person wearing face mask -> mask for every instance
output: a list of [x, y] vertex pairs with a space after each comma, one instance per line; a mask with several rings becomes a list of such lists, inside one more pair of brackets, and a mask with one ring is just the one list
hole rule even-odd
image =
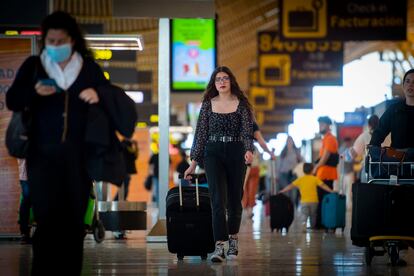
[[[184, 173], [185, 179], [191, 179], [191, 175], [195, 170], [197, 164], [204, 165], [212, 204], [212, 215], [213, 233], [216, 244], [215, 250], [211, 257], [211, 262], [223, 262], [226, 258], [235, 259], [238, 254], [238, 234], [241, 222], [243, 185], [246, 171], [246, 164], [250, 164], [253, 159], [253, 123], [252, 108], [246, 96], [241, 90], [233, 74], [228, 67], [223, 66], [216, 68], [212, 74], [204, 95], [190, 156], [192, 160], [190, 166]], [[227, 254], [225, 254], [225, 245], [228, 240], [228, 247]]]
[[[336, 165], [330, 164], [330, 160], [336, 155], [338, 155], [338, 142], [335, 136], [332, 135], [330, 127], [332, 123], [331, 119], [327, 116], [323, 116], [318, 118], [319, 127], [320, 133], [323, 137], [322, 141], [322, 145], [319, 152], [319, 159], [313, 169], [313, 174], [315, 175], [327, 185], [331, 189], [333, 189], [333, 182], [338, 179], [337, 168], [336, 169], [337, 163], [336, 161]], [[321, 222], [321, 203], [324, 196], [326, 192], [318, 188], [318, 196], [319, 200], [317, 221], [315, 227], [320, 228], [322, 227]]]
[[31, 56], [21, 66], [12, 85], [6, 95], [7, 107], [14, 111], [30, 110], [32, 121], [30, 128], [30, 146], [27, 158], [27, 169], [34, 215], [37, 226], [33, 239], [33, 254], [32, 275], [80, 275], [82, 267], [84, 229], [84, 216], [92, 182], [86, 170], [85, 152], [87, 148], [85, 141], [85, 132], [89, 107], [93, 105], [100, 106], [102, 101], [97, 88], [110, 85], [99, 66], [94, 62], [75, 19], [65, 12], [54, 12], [46, 17], [42, 23], [42, 39], [43, 45], [40, 56]]

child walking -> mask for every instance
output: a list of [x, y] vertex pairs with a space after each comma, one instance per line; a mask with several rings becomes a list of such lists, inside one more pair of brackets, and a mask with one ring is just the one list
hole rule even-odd
[[302, 222], [306, 231], [306, 222], [309, 217], [312, 230], [316, 224], [318, 203], [318, 199], [317, 186], [328, 192], [335, 192], [321, 180], [315, 176], [311, 174], [314, 166], [310, 163], [303, 163], [303, 170], [305, 175], [297, 179], [280, 191], [279, 193], [283, 193], [291, 190], [298, 187], [301, 197], [301, 202]]

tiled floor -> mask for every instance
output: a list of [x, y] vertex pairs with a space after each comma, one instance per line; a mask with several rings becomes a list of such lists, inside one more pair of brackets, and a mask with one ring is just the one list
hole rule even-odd
[[[187, 275], [258, 275], [414, 275], [414, 254], [412, 249], [405, 252], [404, 257], [408, 262], [408, 267], [392, 267], [387, 265], [388, 261], [386, 257], [375, 257], [371, 267], [365, 267], [363, 249], [352, 246], [349, 236], [349, 227], [343, 235], [339, 230], [334, 234], [327, 234], [323, 232], [302, 233], [296, 220], [288, 233], [270, 233], [268, 218], [262, 215], [260, 203], [255, 209], [254, 220], [244, 219], [242, 224], [240, 236], [240, 255], [238, 261], [230, 261], [220, 264], [214, 264], [209, 261], [203, 261], [198, 257], [187, 257], [182, 261], [177, 261], [176, 256], [168, 252], [166, 243], [146, 243], [146, 232], [140, 231], [129, 233], [127, 240], [114, 240], [110, 232], [107, 232], [107, 239], [102, 243], [97, 245], [89, 234], [85, 242], [84, 275]], [[31, 255], [31, 250], [29, 246], [10, 241], [0, 241], [0, 275], [10, 276], [19, 275], [28, 275]]]

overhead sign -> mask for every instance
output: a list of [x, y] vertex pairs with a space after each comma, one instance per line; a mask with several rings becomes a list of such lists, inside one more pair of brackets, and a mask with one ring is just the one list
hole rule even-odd
[[302, 109], [313, 109], [313, 98], [312, 87], [275, 87], [274, 103], [274, 107], [279, 108]]
[[257, 86], [259, 81], [258, 80], [258, 69], [256, 68], [249, 68], [248, 75], [249, 81], [249, 85], [252, 86]]
[[262, 87], [254, 86], [250, 87], [249, 94], [249, 99], [253, 106], [256, 111], [270, 111], [276, 108], [281, 108], [295, 110], [293, 109], [299, 108], [304, 109], [313, 107], [312, 100], [312, 87], [278, 87], [274, 88], [270, 87]]
[[211, 75], [216, 66], [216, 46], [215, 21], [212, 19], [172, 19], [171, 24], [171, 91], [203, 91], [206, 87], [209, 81]]
[[250, 87], [249, 94], [249, 99], [250, 101], [253, 105], [255, 110], [258, 111], [272, 110], [274, 106], [274, 88], [263, 87], [253, 86], [254, 87]]
[[365, 119], [366, 115], [365, 112], [346, 112], [344, 113], [345, 117], [344, 122], [343, 124], [347, 126], [363, 126], [365, 123]]
[[351, 40], [406, 40], [407, 10], [407, 0], [331, 0], [278, 0], [281, 19], [280, 21], [283, 39], [317, 39], [340, 40], [344, 41]]
[[293, 123], [293, 113], [292, 109], [290, 109], [276, 108], [276, 109], [269, 111], [256, 111], [255, 114], [256, 121], [258, 125], [282, 124], [288, 124]]
[[303, 86], [326, 85], [342, 85], [343, 49], [343, 43], [339, 41], [303, 40], [287, 41], [281, 41], [277, 32], [267, 31], [258, 33], [258, 46], [259, 84], [263, 86]]

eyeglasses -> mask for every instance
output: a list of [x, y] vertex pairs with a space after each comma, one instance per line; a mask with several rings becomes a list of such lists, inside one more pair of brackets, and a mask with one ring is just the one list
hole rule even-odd
[[225, 77], [216, 77], [215, 80], [216, 83], [225, 82], [227, 82], [231, 79], [227, 76], [223, 76]]

